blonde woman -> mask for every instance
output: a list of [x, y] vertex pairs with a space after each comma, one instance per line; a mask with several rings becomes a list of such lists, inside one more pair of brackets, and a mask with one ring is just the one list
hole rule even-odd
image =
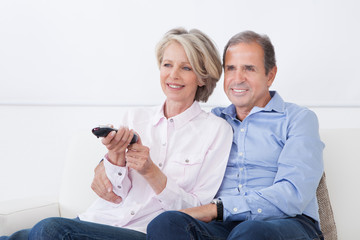
[[[94, 191], [105, 199], [100, 198], [85, 212], [76, 219], [52, 218], [43, 220], [30, 230], [22, 231], [31, 239], [89, 239], [146, 239], [146, 228], [149, 222], [161, 213], [170, 210], [178, 210], [207, 204], [213, 199], [221, 183], [225, 170], [231, 146], [233, 134], [230, 125], [224, 120], [200, 109], [199, 100], [206, 103], [222, 73], [221, 61], [217, 50], [212, 42], [205, 34], [198, 30], [187, 31], [181, 28], [168, 31], [157, 45], [156, 54], [160, 72], [160, 83], [167, 100], [160, 106], [136, 109], [129, 112], [120, 123], [123, 127], [103, 138], [102, 143], [109, 149], [103, 161], [96, 169], [96, 177], [92, 186]], [[137, 143], [129, 145], [134, 130], [140, 138]], [[107, 188], [113, 188], [113, 193], [106, 195]]]

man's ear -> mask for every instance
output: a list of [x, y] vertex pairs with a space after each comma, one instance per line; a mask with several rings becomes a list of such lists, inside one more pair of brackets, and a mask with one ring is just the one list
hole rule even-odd
[[275, 78], [277, 71], [277, 66], [274, 66], [269, 72], [267, 76], [268, 78], [267, 86], [270, 87], [272, 84]]

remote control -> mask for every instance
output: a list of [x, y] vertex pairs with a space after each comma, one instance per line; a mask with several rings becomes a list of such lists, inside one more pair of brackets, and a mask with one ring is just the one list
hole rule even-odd
[[[115, 128], [113, 128], [106, 126], [100, 126], [92, 129], [92, 133], [99, 138], [100, 137], [105, 137], [112, 131], [119, 131]], [[138, 139], [138, 137], [135, 133], [130, 143], [131, 144], [136, 143]]]

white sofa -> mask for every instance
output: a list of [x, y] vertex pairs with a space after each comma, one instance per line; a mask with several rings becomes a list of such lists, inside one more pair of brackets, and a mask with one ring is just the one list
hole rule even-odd
[[[96, 196], [92, 191], [90, 187], [93, 176], [93, 170], [105, 152], [104, 148], [97, 139], [88, 132], [84, 132], [74, 136], [69, 146], [68, 156], [64, 170], [61, 190], [58, 199], [44, 197], [40, 197], [36, 199], [22, 199], [4, 202], [0, 202], [0, 235], [8, 235], [20, 229], [29, 228], [42, 219], [47, 217], [58, 216], [73, 218], [79, 213], [86, 209]], [[360, 216], [359, 203], [360, 195], [357, 187], [360, 182], [360, 176], [357, 172], [360, 167], [360, 128], [358, 129], [320, 129], [321, 137], [326, 145], [324, 153], [324, 157], [326, 180], [329, 192], [331, 204], [335, 219], [336, 229], [331, 225], [332, 218], [331, 213], [331, 207], [325, 199], [321, 204], [328, 208], [322, 215], [323, 221], [330, 221], [330, 225], [327, 225], [326, 231], [337, 230], [337, 235], [340, 240], [353, 239], [357, 237], [358, 217]], [[321, 194], [327, 194], [326, 189]], [[337, 239], [328, 237], [327, 239]]]

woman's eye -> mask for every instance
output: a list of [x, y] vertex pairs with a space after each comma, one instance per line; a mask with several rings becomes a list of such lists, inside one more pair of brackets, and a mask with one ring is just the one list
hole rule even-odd
[[164, 67], [168, 67], [172, 66], [168, 63], [163, 64]]
[[192, 69], [189, 67], [183, 67], [183, 69], [187, 71], [191, 71]]

